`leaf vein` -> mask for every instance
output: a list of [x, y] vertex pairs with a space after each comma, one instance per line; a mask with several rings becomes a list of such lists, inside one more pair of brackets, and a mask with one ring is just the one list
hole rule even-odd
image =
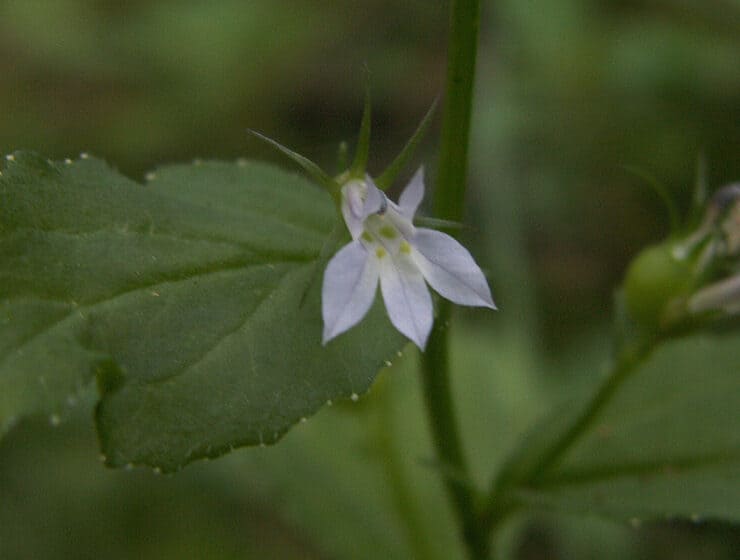
[[76, 312], [83, 320], [82, 311], [90, 311], [101, 305], [115, 301], [130, 294], [163, 286], [167, 284], [174, 284], [233, 270], [247, 269], [262, 266], [273, 266], [277, 264], [288, 264], [292, 261], [281, 261], [268, 263], [240, 263], [236, 265], [225, 266], [215, 269], [210, 269], [206, 271], [200, 271], [180, 277], [168, 278], [120, 292], [112, 296], [107, 296], [98, 300], [82, 305], [72, 307], [69, 312], [58, 319], [46, 324], [40, 328], [35, 330], [27, 336], [20, 340], [13, 351], [9, 351], [6, 355], [0, 358], [0, 367], [4, 366], [11, 356], [30, 344], [35, 339], [73, 317]]
[[[226, 245], [250, 251], [259, 257], [272, 257], [276, 254], [290, 258], [304, 255], [305, 253], [282, 252], [274, 248], [267, 250], [245, 242], [224, 237], [216, 237], [189, 235], [173, 231], [141, 231], [137, 229], [114, 228], [83, 231], [77, 231], [61, 229], [50, 229], [27, 227], [14, 228], [10, 233], [15, 234], [20, 232], [45, 233], [82, 239], [103, 234], [116, 234], [124, 237], [128, 236], [151, 237], [170, 239], [186, 243], [193, 242]], [[0, 235], [0, 240], [9, 239], [12, 235]], [[317, 234], [317, 238], [322, 237]]]
[[[202, 354], [189, 363], [170, 374], [166, 376], [146, 380], [144, 384], [151, 385], [155, 385], [168, 382], [173, 378], [181, 375], [201, 363], [213, 352], [228, 338], [242, 330], [251, 318], [257, 313], [260, 308], [281, 286], [285, 280], [294, 271], [287, 272], [280, 277], [279, 281], [259, 299], [253, 309], [246, 313], [244, 320], [239, 323], [236, 327], [227, 331], [218, 337], [210, 347], [206, 348]], [[251, 365], [253, 372], [256, 371], [252, 360]], [[253, 356], [250, 351], [250, 358]]]

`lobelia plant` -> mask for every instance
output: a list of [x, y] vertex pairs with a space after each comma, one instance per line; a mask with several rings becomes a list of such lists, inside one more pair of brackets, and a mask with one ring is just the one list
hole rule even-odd
[[[411, 340], [418, 348], [426, 414], [435, 454], [432, 471], [443, 483], [460, 538], [458, 553], [473, 559], [491, 558], [493, 537], [516, 512], [560, 511], [635, 522], [669, 518], [740, 520], [740, 394], [737, 390], [740, 349], [735, 338], [740, 304], [740, 190], [733, 184], [708, 197], [698, 188], [693, 215], [682, 228], [678, 221], [667, 240], [645, 250], [631, 263], [618, 296], [614, 352], [604, 379], [550, 412], [524, 436], [502, 464], [490, 467], [487, 485], [473, 476], [466, 450], [481, 444], [462, 432], [452, 396], [449, 338], [453, 304], [495, 309], [488, 282], [470, 253], [453, 236], [422, 225], [450, 226], [463, 221], [479, 12], [478, 0], [452, 0], [448, 67], [433, 220], [416, 217], [425, 189], [421, 167], [394, 203], [384, 192], [410, 160], [431, 119], [431, 109], [398, 157], [375, 179], [367, 173], [370, 131], [370, 101], [366, 100], [355, 160], [335, 178], [306, 158], [259, 134], [303, 168], [314, 182], [264, 164], [208, 162], [163, 167], [148, 175], [146, 186], [135, 183], [94, 158], [53, 162], [26, 151], [7, 155], [0, 186], [0, 436], [25, 416], [46, 414], [57, 424], [76, 400], [92, 395], [103, 460], [110, 467], [145, 465], [164, 472], [176, 471], [198, 458], [215, 458], [237, 447], [276, 443], [292, 427], [337, 399], [357, 400]], [[389, 485], [408, 540], [406, 553], [417, 558], [435, 557], [435, 534], [419, 520], [413, 488], [395, 463], [388, 459]], [[382, 423], [377, 438], [386, 450], [395, 434]], [[485, 426], [486, 437], [495, 438], [508, 426]], [[349, 550], [331, 540], [329, 550], [340, 557]], [[706, 382], [708, 359], [719, 364]], [[427, 284], [443, 298], [435, 307]], [[379, 284], [385, 308], [375, 299]]]

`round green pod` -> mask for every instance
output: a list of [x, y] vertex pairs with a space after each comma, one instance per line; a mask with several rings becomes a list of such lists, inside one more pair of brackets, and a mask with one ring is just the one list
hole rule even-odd
[[673, 243], [666, 242], [646, 248], [633, 260], [627, 271], [624, 284], [624, 293], [627, 309], [632, 319], [641, 326], [653, 330], [660, 328], [666, 317], [666, 311], [670, 302], [687, 295], [691, 288], [694, 279], [691, 259], [681, 259], [676, 257]]

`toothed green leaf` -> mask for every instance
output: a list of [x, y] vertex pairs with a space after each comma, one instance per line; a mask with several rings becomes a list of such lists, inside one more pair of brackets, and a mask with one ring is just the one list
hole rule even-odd
[[366, 391], [382, 364], [399, 350], [404, 342], [388, 325], [381, 304], [357, 327], [326, 346], [321, 346], [320, 265], [321, 251], [337, 219], [330, 197], [303, 179], [267, 165], [208, 162], [197, 165], [177, 165], [156, 170], [147, 185], [136, 184], [93, 158], [66, 164], [50, 163], [32, 154], [17, 154], [0, 178], [0, 426], [6, 430], [16, 419], [29, 414], [64, 415], [65, 407], [97, 377], [100, 394], [96, 422], [108, 465], [145, 464], [171, 471], [199, 457], [214, 457], [236, 446], [273, 442], [303, 417], [311, 415], [326, 402]]

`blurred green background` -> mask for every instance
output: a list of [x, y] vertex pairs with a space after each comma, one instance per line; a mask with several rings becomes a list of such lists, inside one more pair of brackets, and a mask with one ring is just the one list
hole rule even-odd
[[[666, 233], [667, 215], [644, 181], [624, 170], [631, 165], [663, 182], [685, 208], [694, 181], [699, 154], [705, 154], [711, 188], [740, 178], [740, 0], [484, 0], [473, 132], [467, 242], [489, 275], [500, 313], [465, 312], [456, 335], [456, 386], [478, 476], [484, 481], [520, 432], [579, 380], [597, 375], [606, 357], [612, 293], [632, 255]], [[334, 171], [339, 141], [352, 142], [359, 124], [365, 81], [371, 84], [374, 110], [371, 172], [382, 171], [443, 87], [448, 2], [288, 0], [217, 1], [1, 0], [0, 11], [0, 152], [31, 148], [58, 160], [90, 151], [140, 181], [156, 164], [200, 158], [257, 158], [291, 165], [246, 133], [258, 129]], [[412, 483], [412, 506], [420, 509], [421, 526], [431, 532], [430, 553], [442, 558], [460, 558], [452, 522], [434, 472], [410, 352], [360, 404], [336, 406], [296, 429], [274, 449], [241, 450], [220, 461], [198, 464], [167, 478], [142, 470], [114, 472], [99, 466], [90, 407], [80, 404], [68, 422], [53, 428], [43, 419], [25, 422], [0, 443], [0, 559], [157, 558], [407, 558], [414, 535], [399, 519], [400, 501], [391, 488], [395, 463]], [[634, 558], [639, 559], [730, 558], [740, 547], [740, 531], [721, 524], [670, 522], [634, 527], [588, 518], [541, 517], [512, 520], [499, 538], [499, 548], [516, 559]], [[436, 129], [425, 142], [418, 159], [433, 175]]]

